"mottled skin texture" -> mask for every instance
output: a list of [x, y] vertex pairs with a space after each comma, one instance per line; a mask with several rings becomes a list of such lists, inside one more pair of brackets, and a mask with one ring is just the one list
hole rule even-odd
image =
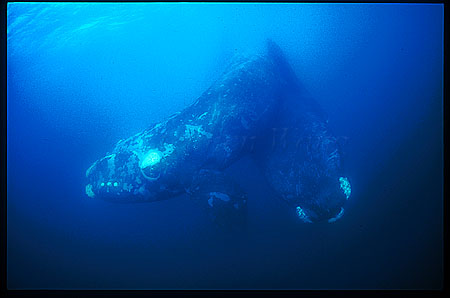
[[[148, 202], [167, 199], [186, 192], [208, 212], [216, 222], [226, 225], [237, 222], [245, 222], [247, 196], [232, 178], [225, 175], [222, 171], [246, 154], [253, 154], [273, 189], [284, 199], [295, 207], [301, 206], [311, 220], [323, 220], [336, 216], [345, 200], [339, 185], [340, 155], [336, 146], [336, 140], [329, 132], [325, 121], [314, 102], [303, 97], [295, 75], [276, 44], [269, 41], [267, 54], [235, 58], [220, 78], [190, 106], [161, 123], [155, 125], [139, 134], [118, 142], [111, 153], [94, 163], [87, 171], [88, 184], [85, 190], [89, 196], [116, 202]], [[291, 128], [291, 133], [286, 139], [289, 146], [269, 145], [275, 129]], [[249, 139], [257, 140], [249, 147]]]
[[284, 95], [272, 125], [272, 130], [266, 134], [264, 138], [259, 138], [255, 147], [254, 155], [268, 182], [278, 195], [294, 208], [299, 208], [306, 216], [305, 221], [310, 222], [328, 220], [334, 220], [343, 215], [343, 206], [347, 198], [340, 184], [340, 177], [344, 177], [341, 161], [342, 155], [340, 143], [330, 130], [328, 126], [328, 120], [321, 108], [308, 94], [300, 84], [294, 72], [277, 46], [273, 44], [273, 48], [284, 77], [290, 78], [284, 91]]
[[301, 207], [311, 221], [327, 220], [336, 217], [347, 199], [340, 187], [339, 178], [343, 176], [340, 147], [338, 141], [329, 130], [326, 120], [312, 101], [303, 96], [298, 96], [303, 93], [298, 90], [288, 97], [280, 110], [279, 115], [270, 135], [256, 146], [258, 151], [255, 155], [268, 182], [277, 193], [293, 207]]

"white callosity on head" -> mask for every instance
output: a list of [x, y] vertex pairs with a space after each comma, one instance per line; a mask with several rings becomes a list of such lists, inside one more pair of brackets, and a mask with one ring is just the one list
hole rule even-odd
[[165, 151], [162, 152], [163, 156], [166, 157], [167, 157], [173, 153], [175, 146], [172, 144], [170, 144], [164, 143]]
[[89, 196], [87, 197], [94, 198], [95, 196], [95, 195], [93, 191], [93, 188], [91, 184], [87, 184], [85, 189], [86, 193]]
[[[144, 171], [145, 168], [151, 167], [157, 164], [161, 161], [162, 156], [162, 152], [156, 149], [151, 149], [144, 157], [139, 164], [140, 169], [141, 173], [147, 180], [152, 181], [159, 179], [160, 175], [159, 173], [157, 177], [152, 177], [147, 175]], [[141, 184], [141, 182], [138, 176], [137, 175], [136, 180], [138, 184]]]
[[106, 185], [108, 187], [117, 187], [119, 186], [119, 182], [115, 181], [117, 182], [113, 182], [109, 181], [105, 184], [105, 182], [101, 182], [100, 185], [102, 187], [104, 187]]
[[161, 162], [162, 158], [165, 158], [172, 154], [175, 148], [174, 144], [170, 144], [164, 143], [164, 146], [165, 150], [163, 151], [158, 150], [160, 149], [153, 148], [155, 149], [150, 149], [143, 157], [140, 163], [140, 168], [143, 169], [157, 164]]
[[157, 177], [152, 177], [146, 174], [143, 170], [147, 168], [150, 168], [161, 162], [165, 158], [166, 158], [174, 152], [175, 148], [173, 144], [164, 143], [164, 151], [161, 151], [157, 148], [153, 148], [149, 150], [144, 154], [134, 151], [133, 151], [140, 160], [139, 167], [143, 176], [148, 180], [153, 181], [159, 179], [160, 175], [159, 173]]
[[162, 158], [162, 154], [159, 150], [155, 149], [152, 149], [146, 154], [140, 164], [141, 169], [142, 168], [146, 168], [150, 166], [152, 166], [160, 162], [161, 158]]
[[332, 223], [336, 221], [342, 217], [344, 213], [344, 208], [341, 208], [340, 212], [334, 217], [328, 220], [329, 223]]
[[351, 193], [351, 186], [349, 182], [348, 178], [344, 177], [340, 177], [339, 179], [340, 185], [341, 190], [343, 191], [347, 200], [350, 197]]
[[312, 222], [301, 207], [299, 206], [297, 206], [296, 209], [297, 214], [300, 219], [306, 223], [312, 223]]

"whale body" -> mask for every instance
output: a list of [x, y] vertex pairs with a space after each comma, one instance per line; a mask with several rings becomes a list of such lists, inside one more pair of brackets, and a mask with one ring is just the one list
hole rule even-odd
[[[92, 198], [99, 198], [107, 201], [127, 203], [164, 200], [186, 193], [209, 213], [212, 219], [221, 226], [245, 223], [247, 208], [247, 196], [240, 185], [223, 171], [247, 154], [253, 156], [269, 183], [278, 196], [287, 202], [304, 222], [310, 222], [326, 220], [333, 222], [343, 215], [343, 206], [350, 194], [350, 185], [341, 168], [341, 155], [337, 140], [328, 129], [326, 119], [317, 104], [303, 94], [299, 82], [280, 49], [274, 42], [268, 40], [266, 53], [235, 57], [220, 77], [191, 105], [160, 123], [156, 123], [149, 128], [125, 140], [120, 140], [106, 156], [96, 161], [86, 172], [87, 179], [86, 194]], [[282, 142], [274, 142], [275, 131], [285, 131]]]

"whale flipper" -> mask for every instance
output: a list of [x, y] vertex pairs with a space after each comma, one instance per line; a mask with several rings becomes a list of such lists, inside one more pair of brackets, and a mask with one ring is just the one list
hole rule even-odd
[[202, 169], [194, 177], [191, 185], [187, 191], [193, 201], [205, 211], [214, 223], [220, 226], [228, 228], [236, 228], [240, 229], [245, 226], [247, 215], [247, 195], [240, 186], [222, 171]]

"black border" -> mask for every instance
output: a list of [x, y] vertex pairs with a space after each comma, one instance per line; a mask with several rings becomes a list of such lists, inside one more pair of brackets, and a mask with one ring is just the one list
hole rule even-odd
[[279, 1], [255, 0], [233, 1], [228, 0], [216, 1], [187, 0], [181, 1], [144, 1], [140, 0], [120, 1], [112, 0], [82, 1], [57, 1], [53, 0], [41, 1], [11, 1], [1, 0], [1, 30], [0, 35], [1, 45], [0, 49], [1, 57], [0, 63], [1, 73], [1, 81], [0, 85], [1, 95], [0, 124], [1, 135], [0, 142], [0, 164], [1, 170], [0, 175], [1, 227], [1, 234], [0, 265], [0, 284], [2, 297], [17, 297], [21, 296], [28, 297], [34, 296], [49, 297], [55, 297], [104, 296], [108, 297], [113, 296], [150, 296], [154, 297], [171, 296], [191, 296], [216, 297], [240, 295], [251, 295], [257, 297], [265, 296], [282, 297], [310, 297], [327, 296], [359, 297], [363, 296], [412, 297], [424, 296], [429, 297], [443, 296], [448, 293], [448, 281], [447, 266], [448, 260], [445, 249], [448, 245], [448, 212], [449, 204], [443, 199], [443, 231], [444, 235], [443, 248], [443, 288], [439, 290], [310, 290], [11, 290], [7, 289], [6, 271], [7, 253], [7, 180], [6, 156], [7, 146], [7, 105], [6, 101], [7, 93], [6, 88], [7, 64], [6, 49], [6, 29], [7, 25], [6, 18], [7, 2], [238, 2], [289, 3], [371, 3], [375, 4], [396, 3], [439, 4], [444, 4], [444, 89], [443, 114], [444, 126], [443, 130], [444, 144], [444, 188], [443, 193], [445, 199], [448, 179], [447, 169], [449, 168], [448, 147], [448, 131], [449, 107], [448, 90], [445, 86], [450, 86], [448, 75], [446, 75], [448, 67], [448, 61], [445, 54], [449, 46], [448, 34], [449, 30], [449, 9], [445, 2], [436, 0], [426, 1], [408, 1], [404, 0], [390, 1], [341, 1], [337, 0], [319, 1]]

